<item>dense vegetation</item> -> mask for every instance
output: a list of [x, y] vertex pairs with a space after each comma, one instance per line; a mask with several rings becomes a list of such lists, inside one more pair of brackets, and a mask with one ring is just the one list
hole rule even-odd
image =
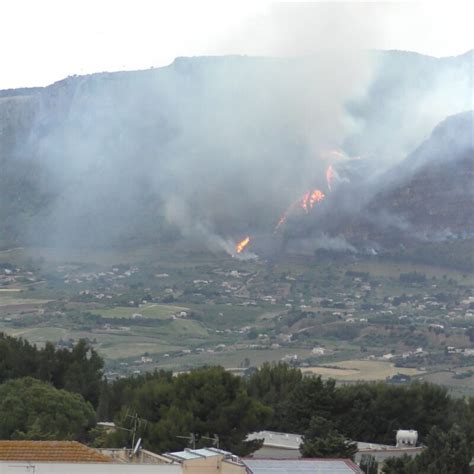
[[80, 340], [71, 350], [65, 349], [56, 349], [52, 343], [46, 343], [43, 349], [39, 349], [25, 340], [11, 337], [0, 332], [0, 383], [10, 379], [30, 376], [52, 384], [56, 388], [80, 394], [96, 408], [98, 403], [102, 377], [103, 361], [94, 349], [90, 348], [84, 340]]
[[[0, 370], [0, 403], [1, 437], [35, 439], [75, 439], [88, 440], [98, 446], [121, 446], [130, 444], [131, 428], [134, 423], [147, 448], [158, 451], [181, 449], [189, 443], [184, 437], [194, 432], [197, 446], [210, 444], [217, 434], [221, 447], [242, 455], [250, 453], [258, 447], [259, 442], [246, 442], [248, 432], [270, 429], [304, 434], [304, 440], [301, 449], [305, 456], [324, 457], [352, 457], [357, 449], [351, 440], [394, 444], [394, 431], [400, 428], [418, 430], [421, 442], [428, 448], [414, 460], [407, 458], [387, 462], [384, 468], [387, 474], [402, 473], [467, 472], [474, 445], [474, 399], [452, 399], [444, 388], [426, 383], [413, 383], [409, 385], [391, 385], [383, 383], [360, 383], [337, 387], [334, 381], [324, 381], [319, 377], [303, 377], [301, 371], [284, 364], [266, 364], [247, 377], [237, 377], [219, 367], [206, 367], [173, 376], [172, 372], [162, 371], [120, 379], [112, 382], [102, 379], [102, 360], [81, 340], [72, 350], [56, 349], [49, 343], [41, 350], [20, 339], [2, 336], [0, 340], [1, 361]], [[96, 403], [98, 419], [115, 421], [122, 429], [108, 435], [91, 429], [96, 416], [90, 403]]]
[[63, 390], [59, 390], [47, 383], [28, 377], [8, 381], [0, 386], [0, 439], [47, 439], [54, 440], [63, 439], [84, 441], [88, 432], [95, 425], [95, 413], [90, 403], [84, 401], [82, 396]]

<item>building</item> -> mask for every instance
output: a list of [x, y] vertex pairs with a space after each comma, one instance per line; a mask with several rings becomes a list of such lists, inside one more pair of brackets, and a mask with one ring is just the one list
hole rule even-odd
[[357, 442], [358, 450], [355, 456], [355, 460], [358, 464], [364, 456], [371, 456], [381, 465], [387, 458], [394, 457], [401, 457], [407, 455], [413, 457], [421, 453], [424, 447], [400, 447], [385, 445], [369, 443]]
[[[262, 431], [249, 434], [247, 440], [263, 439], [263, 446], [252, 454], [253, 459], [301, 459], [301, 454], [298, 448], [302, 442], [302, 435], [298, 434], [282, 433], [270, 431]], [[403, 437], [404, 430], [400, 430], [399, 440], [397, 437], [397, 446], [384, 445], [373, 443], [357, 442], [358, 451], [355, 456], [356, 463], [359, 463], [364, 455], [374, 457], [376, 461], [380, 463], [389, 457], [400, 457], [406, 454], [412, 457], [420, 453], [425, 448], [421, 447], [416, 447], [416, 439], [414, 444], [408, 444], [413, 443], [415, 431], [407, 431], [408, 436]], [[405, 443], [402, 443], [402, 437]]]
[[226, 451], [214, 448], [206, 448], [202, 449], [186, 449], [183, 451], [168, 453], [162, 455], [171, 461], [181, 465], [183, 473], [210, 474], [216, 473], [229, 474], [247, 474], [246, 468], [239, 458]]
[[[130, 474], [130, 464], [118, 462], [110, 457], [75, 441], [0, 441], [0, 474], [19, 474], [23, 473], [46, 474], [80, 474], [84, 473], [105, 474]], [[140, 464], [134, 465], [133, 472], [139, 474], [153, 473], [158, 474], [181, 474], [181, 466], [177, 464], [165, 463], [159, 466], [151, 464]]]
[[252, 458], [257, 459], [262, 458], [285, 459], [295, 459], [302, 458], [299, 449], [302, 439], [302, 435], [298, 434], [283, 433], [270, 431], [262, 431], [252, 433], [247, 436], [247, 440], [263, 440], [263, 446], [252, 454]]
[[244, 462], [246, 466], [252, 474], [293, 474], [297, 473], [318, 474], [363, 474], [363, 472], [353, 461], [346, 459], [292, 459], [288, 460], [278, 459], [245, 459]]
[[84, 473], [95, 474], [152, 474], [248, 474], [247, 469], [238, 457], [228, 452], [214, 448], [202, 449], [191, 449], [159, 455], [143, 449], [93, 449], [74, 441], [0, 441], [0, 474], [19, 474], [23, 473], [46, 474], [80, 474]]

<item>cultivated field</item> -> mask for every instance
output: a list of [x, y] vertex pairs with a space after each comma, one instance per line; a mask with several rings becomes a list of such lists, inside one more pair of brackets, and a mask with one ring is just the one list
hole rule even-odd
[[115, 318], [119, 319], [124, 318], [134, 318], [132, 317], [141, 318], [139, 317], [154, 319], [168, 319], [177, 313], [189, 311], [188, 307], [175, 306], [164, 304], [149, 303], [151, 304], [144, 304], [137, 308], [131, 307], [118, 307], [103, 309], [95, 309], [93, 312], [107, 318]]
[[412, 376], [417, 375], [421, 375], [425, 372], [416, 369], [408, 368], [400, 368], [389, 362], [369, 360], [350, 360], [339, 362], [333, 366], [329, 367], [316, 367], [302, 368], [303, 372], [320, 375], [324, 378], [330, 378], [341, 381], [369, 381], [384, 380], [388, 377], [398, 374], [402, 374]]

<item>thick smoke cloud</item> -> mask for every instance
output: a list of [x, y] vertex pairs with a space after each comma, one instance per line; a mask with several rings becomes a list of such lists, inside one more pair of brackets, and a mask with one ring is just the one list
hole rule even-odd
[[[215, 58], [179, 59], [169, 68], [149, 72], [72, 78], [46, 89], [42, 95], [42, 108], [30, 137], [30, 150], [47, 170], [47, 186], [52, 198], [49, 209], [35, 223], [35, 232], [39, 229], [60, 243], [85, 239], [104, 242], [122, 235], [142, 234], [147, 226], [161, 233], [160, 225], [177, 230], [183, 236], [212, 241], [209, 236], [216, 235], [225, 239], [236, 238], [258, 227], [271, 229], [282, 210], [303, 192], [316, 186], [325, 186], [326, 149], [339, 147], [350, 130], [350, 118], [343, 109], [345, 102], [363, 88], [355, 79], [354, 62], [349, 65], [339, 64], [337, 70], [330, 70], [327, 63], [314, 58], [285, 60], [231, 57]], [[365, 56], [361, 55], [360, 65], [366, 65]], [[352, 79], [334, 81], [338, 76]], [[148, 221], [144, 226], [142, 220], [144, 215]]]
[[[48, 87], [35, 98], [36, 110], [25, 140], [17, 141], [15, 157], [38, 165], [39, 200], [41, 204], [22, 232], [29, 242], [58, 246], [130, 244], [184, 239], [196, 245], [232, 253], [235, 242], [250, 234], [271, 234], [280, 215], [305, 192], [318, 187], [331, 197], [331, 216], [320, 221], [328, 223], [336, 210], [348, 216], [361, 210], [384, 184], [379, 178], [416, 148], [436, 124], [448, 115], [468, 109], [472, 98], [472, 52], [458, 58], [436, 59], [408, 53], [366, 51], [384, 27], [375, 16], [363, 15], [353, 6], [341, 17], [340, 9], [324, 3], [315, 14], [309, 6], [296, 10], [281, 5], [272, 10], [272, 20], [262, 29], [257, 18], [245, 33], [225, 41], [262, 43], [262, 51], [274, 50], [275, 57], [219, 57], [179, 58], [168, 67], [147, 71], [72, 77]], [[308, 219], [304, 248], [354, 248], [341, 237], [328, 236], [311, 214]], [[333, 163], [335, 179], [333, 194], [326, 184], [325, 169]], [[343, 149], [342, 159], [330, 149]], [[353, 26], [348, 26], [347, 18], [354, 18]]]

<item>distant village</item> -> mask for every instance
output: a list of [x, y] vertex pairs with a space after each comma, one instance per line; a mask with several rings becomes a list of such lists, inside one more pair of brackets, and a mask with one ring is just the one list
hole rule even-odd
[[[360, 349], [356, 357], [362, 360], [388, 362], [397, 367], [418, 369], [416, 373], [391, 373], [385, 379], [400, 384], [414, 377], [423, 378], [427, 372], [455, 367], [454, 378], [470, 377], [473, 372], [461, 367], [473, 365], [474, 349], [474, 290], [445, 276], [429, 279], [420, 273], [402, 273], [396, 278], [374, 277], [368, 273], [342, 268], [339, 274], [326, 276], [322, 272], [313, 282], [308, 274], [297, 277], [289, 271], [272, 274], [271, 268], [260, 262], [253, 263], [251, 269], [240, 263], [237, 268], [206, 265], [185, 275], [175, 269], [122, 264], [93, 270], [78, 264], [61, 264], [46, 272], [30, 266], [20, 267], [0, 262], [0, 292], [5, 302], [0, 308], [0, 322], [6, 329], [20, 327], [43, 327], [60, 324], [71, 328], [70, 335], [56, 340], [57, 347], [70, 347], [78, 340], [74, 330], [79, 329], [88, 342], [100, 348], [103, 337], [119, 337], [123, 334], [133, 335], [138, 330], [149, 325], [193, 322], [209, 335], [200, 342], [176, 349], [145, 351], [135, 357], [116, 358], [105, 374], [111, 379], [132, 373], [138, 374], [162, 366], [186, 366], [191, 356], [211, 358], [225, 354], [242, 354], [241, 360], [228, 366], [237, 373], [251, 370], [255, 363], [246, 353], [258, 351], [275, 351], [277, 359], [305, 369], [317, 366], [333, 368], [344, 356], [347, 341], [359, 341]], [[239, 317], [238, 312], [261, 315], [257, 318]], [[331, 286], [325, 284], [325, 278], [331, 278]], [[213, 315], [212, 322], [207, 314], [208, 309]], [[227, 321], [219, 325], [218, 319]]]

